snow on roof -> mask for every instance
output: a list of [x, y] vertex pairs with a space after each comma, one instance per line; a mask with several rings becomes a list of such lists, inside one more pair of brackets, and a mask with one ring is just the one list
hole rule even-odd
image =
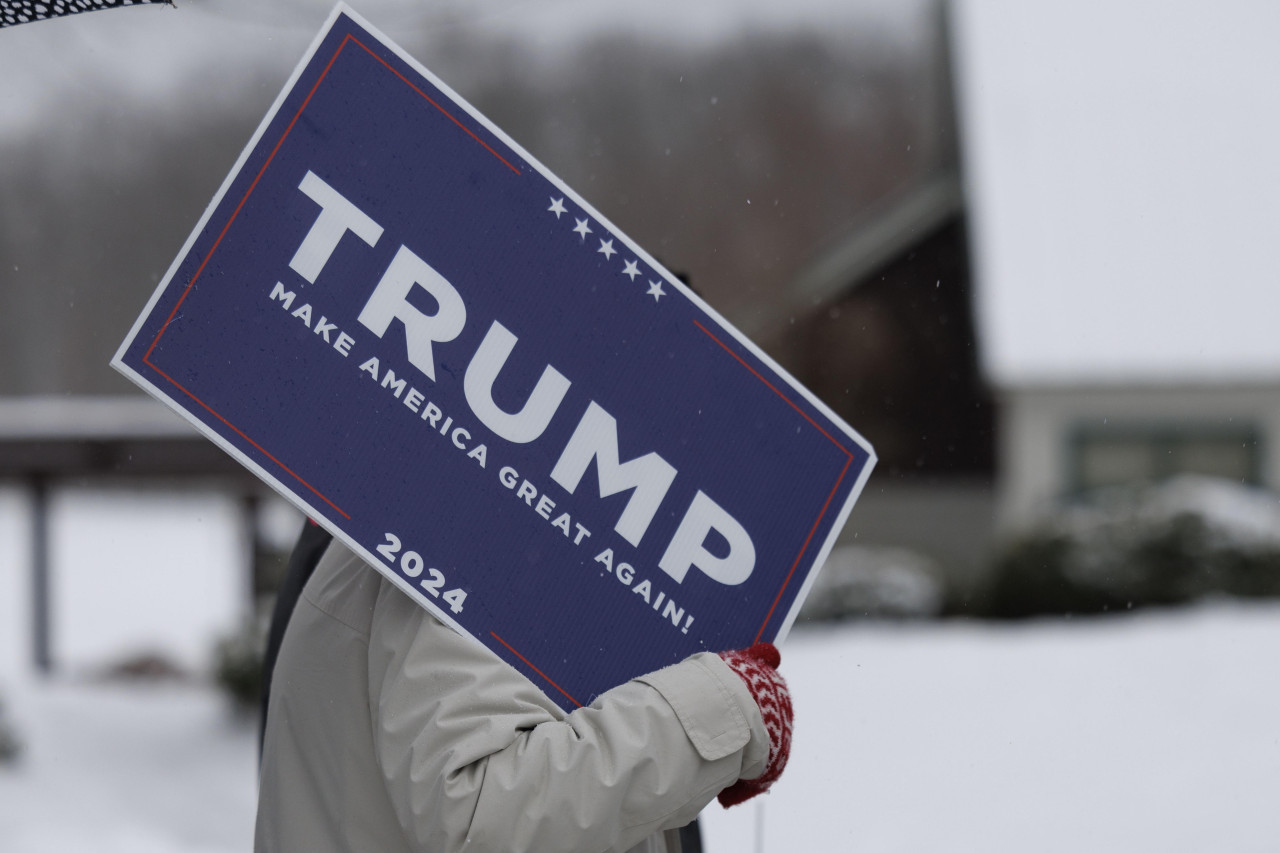
[[140, 395], [125, 396], [62, 396], [0, 397], [0, 441], [63, 440], [114, 440], [168, 438], [196, 438], [199, 434], [180, 417], [160, 402]]
[[1280, 377], [1280, 252], [1280, 49], [1280, 5], [1268, 0], [1151, 0], [955, 0], [953, 16], [961, 130], [972, 221], [979, 329], [986, 373], [998, 385], [1068, 382], [1270, 381]]

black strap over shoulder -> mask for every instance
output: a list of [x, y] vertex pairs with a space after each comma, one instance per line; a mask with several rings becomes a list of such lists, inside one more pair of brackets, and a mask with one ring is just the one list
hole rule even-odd
[[696, 817], [692, 822], [678, 829], [681, 846], [681, 853], [702, 853], [703, 849], [698, 819]]

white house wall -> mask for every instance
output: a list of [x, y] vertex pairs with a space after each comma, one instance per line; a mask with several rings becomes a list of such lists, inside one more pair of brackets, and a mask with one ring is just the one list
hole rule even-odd
[[1000, 395], [1002, 418], [998, 445], [998, 520], [1003, 529], [1028, 520], [1050, 503], [1064, 495], [1070, 486], [1071, 444], [1074, 432], [1082, 427], [1113, 426], [1179, 426], [1219, 428], [1254, 427], [1261, 438], [1259, 475], [1264, 486], [1280, 490], [1280, 385], [1191, 387], [1183, 386], [1119, 386], [1084, 388], [1028, 387], [1007, 390]]
[[888, 477], [880, 478], [873, 474], [854, 508], [837, 544], [908, 549], [929, 558], [938, 567], [946, 581], [961, 586], [969, 586], [975, 583], [986, 566], [995, 526], [995, 502], [993, 485], [989, 481], [949, 479], [939, 482], [911, 482]]

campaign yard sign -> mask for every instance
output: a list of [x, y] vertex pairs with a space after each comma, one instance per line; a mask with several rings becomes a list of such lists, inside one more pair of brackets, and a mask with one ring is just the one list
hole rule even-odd
[[339, 5], [249, 144], [114, 358], [113, 365], [169, 405], [444, 621], [473, 637], [522, 672], [567, 710], [590, 701], [609, 687], [699, 651], [740, 647], [785, 635], [815, 569], [824, 558], [875, 462], [871, 447], [562, 182], [403, 52]]

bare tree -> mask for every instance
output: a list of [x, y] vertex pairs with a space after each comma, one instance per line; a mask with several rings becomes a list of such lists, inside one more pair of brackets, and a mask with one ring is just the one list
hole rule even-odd
[[[415, 54], [617, 224], [669, 266], [690, 274], [699, 290], [732, 320], [743, 321], [778, 309], [780, 290], [812, 253], [879, 199], [931, 167], [932, 96], [921, 57], [873, 42], [837, 45], [816, 35], [756, 34], [705, 49], [683, 48], [608, 37], [586, 42], [557, 61], [508, 42], [462, 38], [411, 45]], [[119, 392], [127, 388], [106, 364], [248, 137], [280, 82], [267, 72], [240, 100], [164, 110], [87, 102], [66, 105], [61, 124], [0, 151], [0, 393]]]

